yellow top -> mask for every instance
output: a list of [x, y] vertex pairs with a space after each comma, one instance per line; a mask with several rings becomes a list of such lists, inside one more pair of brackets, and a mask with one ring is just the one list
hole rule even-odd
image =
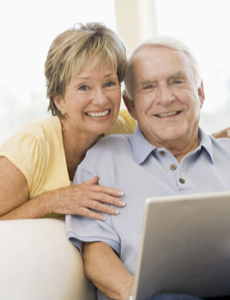
[[[46, 192], [67, 186], [71, 184], [69, 179], [62, 139], [61, 125], [58, 117], [50, 117], [42, 118], [25, 125], [3, 144], [0, 148], [0, 156], [5, 156], [24, 174], [27, 180], [29, 189], [29, 199]], [[126, 110], [121, 110], [117, 122], [106, 134], [121, 133], [129, 134], [134, 132], [136, 126], [135, 122]], [[53, 217], [58, 215], [52, 214]]]
[[135, 131], [136, 127], [136, 121], [132, 118], [127, 110], [123, 109], [124, 110], [120, 110], [119, 115], [115, 124], [105, 135], [115, 134], [118, 133], [131, 134]]

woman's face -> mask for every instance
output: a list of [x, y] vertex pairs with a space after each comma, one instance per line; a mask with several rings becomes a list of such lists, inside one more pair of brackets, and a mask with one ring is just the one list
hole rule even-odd
[[104, 133], [109, 130], [116, 120], [119, 112], [121, 97], [121, 91], [116, 70], [112, 69], [107, 64], [100, 64], [96, 67], [93, 67], [89, 60], [85, 65], [81, 71], [66, 87], [64, 98], [58, 97], [54, 100], [56, 105], [64, 116], [65, 127], [68, 126], [68, 129], [88, 135], [99, 135]]

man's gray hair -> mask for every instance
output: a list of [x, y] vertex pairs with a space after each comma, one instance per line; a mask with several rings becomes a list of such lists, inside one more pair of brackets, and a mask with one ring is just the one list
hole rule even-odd
[[131, 101], [133, 96], [132, 91], [131, 81], [132, 73], [132, 68], [134, 61], [134, 59], [137, 53], [144, 48], [150, 46], [161, 46], [166, 47], [170, 49], [173, 49], [184, 52], [187, 56], [190, 62], [192, 70], [194, 75], [195, 83], [197, 88], [200, 86], [201, 82], [201, 77], [199, 65], [196, 59], [187, 45], [185, 44], [180, 40], [174, 37], [170, 36], [158, 36], [151, 39], [145, 41], [139, 44], [134, 48], [129, 57], [124, 80], [125, 87], [124, 89], [124, 93]]

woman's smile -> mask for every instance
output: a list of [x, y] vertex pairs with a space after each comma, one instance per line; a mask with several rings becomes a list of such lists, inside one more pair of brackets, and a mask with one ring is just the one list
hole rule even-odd
[[97, 112], [86, 112], [85, 115], [91, 117], [95, 118], [99, 118], [107, 116], [110, 114], [111, 110], [108, 109], [103, 111]]

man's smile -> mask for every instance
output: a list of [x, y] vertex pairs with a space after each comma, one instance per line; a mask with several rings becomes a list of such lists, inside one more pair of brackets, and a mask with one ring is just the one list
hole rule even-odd
[[165, 117], [167, 117], [179, 114], [180, 113], [182, 112], [180, 111], [174, 111], [172, 112], [159, 114], [155, 114], [155, 116], [160, 118]]

